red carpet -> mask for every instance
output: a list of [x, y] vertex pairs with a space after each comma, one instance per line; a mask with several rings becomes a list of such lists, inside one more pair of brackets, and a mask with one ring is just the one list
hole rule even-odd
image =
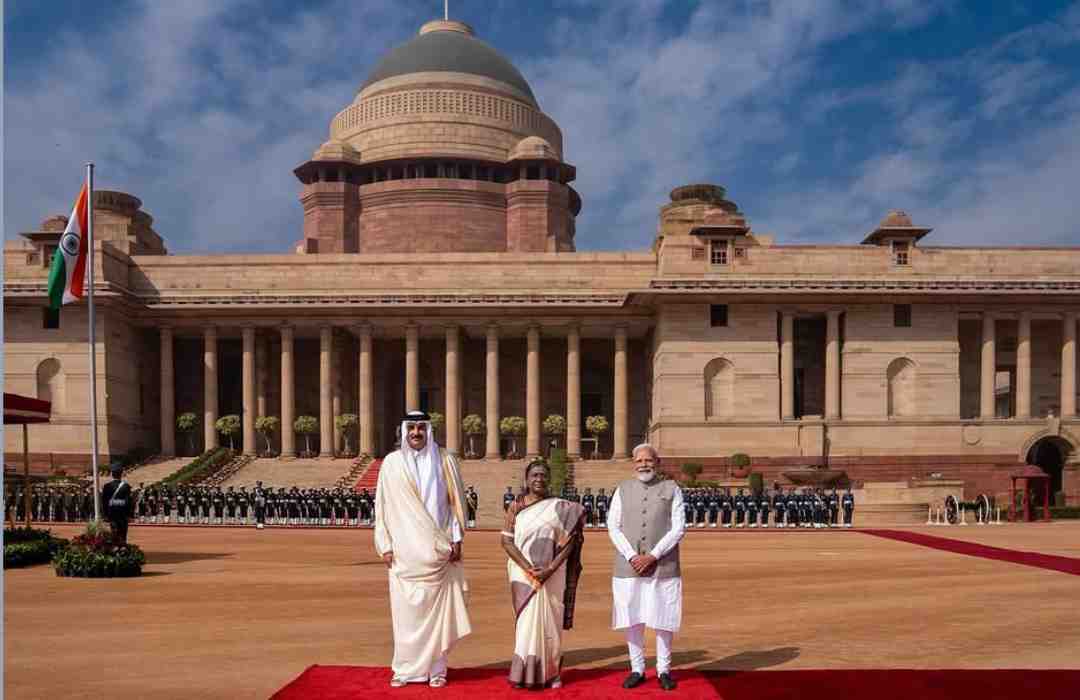
[[382, 462], [382, 458], [378, 458], [373, 460], [358, 480], [353, 489], [356, 492], [360, 492], [366, 488], [371, 492], [375, 491]]
[[438, 698], [442, 700], [477, 700], [500, 697], [677, 699], [768, 700], [835, 700], [839, 698], [873, 698], [877, 700], [957, 700], [967, 698], [986, 700], [1026, 698], [1033, 700], [1076, 700], [1080, 683], [1080, 671], [1012, 670], [827, 670], [731, 672], [723, 671], [675, 671], [678, 689], [670, 693], [661, 691], [650, 668], [648, 681], [631, 692], [621, 689], [625, 671], [595, 670], [566, 670], [563, 675], [564, 687], [560, 690], [545, 690], [541, 696], [508, 687], [505, 669], [451, 669], [447, 687], [433, 690], [423, 683], [392, 690], [388, 684], [391, 674], [388, 668], [314, 665], [274, 695], [272, 700], [351, 700], [359, 698]]
[[[1080, 575], [1080, 559], [1061, 556], [1014, 550], [934, 536], [909, 531], [865, 529], [862, 533], [970, 556], [1003, 561], [1075, 575]], [[1080, 697], [1079, 690], [1076, 697]]]

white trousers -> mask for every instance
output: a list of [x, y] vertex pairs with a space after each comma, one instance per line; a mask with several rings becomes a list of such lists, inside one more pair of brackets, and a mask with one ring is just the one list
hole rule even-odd
[[[626, 634], [632, 671], [644, 675], [645, 671], [645, 624], [638, 624], [626, 628]], [[669, 672], [671, 663], [671, 651], [673, 635], [672, 631], [655, 629], [656, 639], [657, 675]]]
[[431, 679], [439, 677], [445, 678], [447, 674], [448, 664], [448, 658], [446, 654], [442, 654], [432, 665], [427, 676], [409, 677], [400, 679], [408, 683], [428, 682]]

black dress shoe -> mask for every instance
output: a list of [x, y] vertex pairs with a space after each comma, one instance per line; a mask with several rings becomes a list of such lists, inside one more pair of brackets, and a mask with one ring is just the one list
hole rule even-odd
[[627, 676], [622, 685], [623, 689], [632, 689], [642, 684], [645, 680], [644, 674], [633, 672]]
[[660, 685], [663, 690], [668, 691], [674, 690], [677, 686], [677, 682], [672, 677], [669, 672], [658, 675], [658, 680]]

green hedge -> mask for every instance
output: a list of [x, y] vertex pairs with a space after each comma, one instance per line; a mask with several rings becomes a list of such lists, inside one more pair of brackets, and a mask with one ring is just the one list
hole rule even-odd
[[113, 544], [111, 530], [107, 527], [93, 524], [87, 527], [86, 533], [77, 537], [52, 560], [57, 575], [64, 577], [106, 578], [139, 576], [146, 557], [138, 546], [131, 544], [117, 546]]
[[4, 568], [15, 568], [49, 562], [56, 553], [68, 545], [68, 540], [52, 537], [50, 530], [25, 528], [8, 529], [4, 530]]
[[205, 452], [190, 463], [167, 477], [158, 483], [177, 486], [199, 480], [215, 471], [232, 457], [232, 451], [224, 447], [219, 447], [212, 451]]
[[550, 468], [549, 493], [556, 494], [561, 494], [568, 477], [568, 472], [567, 451], [562, 448], [553, 448], [550, 450], [548, 463]]
[[1065, 506], [1061, 507], [1050, 507], [1050, 514], [1053, 519], [1080, 519], [1080, 506]]

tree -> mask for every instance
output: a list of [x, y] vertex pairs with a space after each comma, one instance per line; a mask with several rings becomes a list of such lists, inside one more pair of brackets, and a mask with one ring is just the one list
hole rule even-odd
[[436, 412], [429, 412], [432, 434], [438, 441], [439, 432], [445, 423], [445, 417], [443, 414]]
[[463, 431], [468, 438], [469, 452], [469, 456], [477, 456], [474, 444], [474, 436], [486, 433], [486, 427], [483, 419], [478, 414], [470, 414], [463, 419], [462, 424]]
[[547, 416], [543, 421], [542, 426], [544, 434], [552, 436], [560, 436], [565, 435], [567, 428], [567, 424], [564, 416], [553, 414]]
[[195, 450], [194, 439], [194, 431], [198, 424], [198, 418], [196, 414], [192, 412], [185, 412], [176, 417], [176, 430], [182, 434], [187, 434], [190, 450], [193, 454]]
[[345, 443], [345, 449], [344, 451], [346, 455], [351, 455], [351, 451], [350, 436], [358, 424], [358, 418], [356, 414], [347, 413], [337, 416], [335, 420], [335, 425], [340, 431]]
[[280, 425], [280, 420], [275, 416], [260, 416], [256, 418], [255, 425], [256, 431], [262, 434], [267, 444], [267, 456], [271, 455], [273, 450], [272, 448], [271, 437], [278, 429]]
[[241, 420], [239, 416], [234, 414], [230, 414], [221, 417], [216, 420], [214, 426], [217, 432], [227, 437], [229, 441], [229, 449], [234, 451], [233, 436], [241, 430]]
[[594, 448], [594, 459], [598, 458], [599, 452], [599, 439], [600, 435], [608, 431], [610, 427], [608, 421], [605, 416], [601, 415], [587, 417], [585, 423], [586, 429], [596, 440]]
[[293, 427], [295, 432], [304, 436], [306, 448], [304, 456], [311, 456], [310, 436], [319, 430], [318, 418], [308, 415], [303, 415], [296, 418]]
[[509, 416], [501, 419], [499, 426], [500, 434], [511, 438], [511, 456], [516, 456], [517, 452], [516, 445], [516, 439], [525, 433], [527, 425], [525, 419], [519, 416]]

